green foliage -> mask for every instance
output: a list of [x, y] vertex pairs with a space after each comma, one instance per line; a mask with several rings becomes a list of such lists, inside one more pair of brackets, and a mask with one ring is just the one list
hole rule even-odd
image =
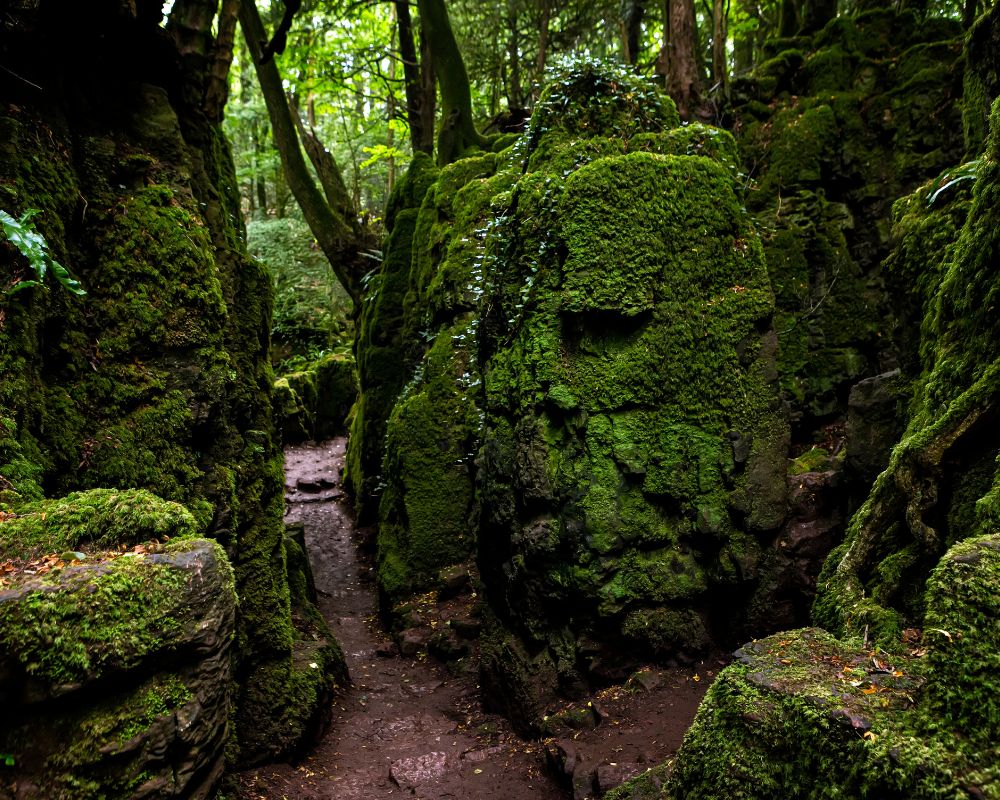
[[345, 349], [353, 338], [352, 308], [350, 298], [334, 275], [326, 258], [318, 248], [306, 224], [293, 216], [279, 219], [251, 220], [247, 226], [247, 244], [249, 252], [266, 266], [273, 282], [275, 299], [272, 320], [272, 360], [284, 372], [295, 370], [329, 352]]
[[60, 285], [69, 292], [78, 296], [86, 294], [78, 280], [74, 279], [66, 269], [50, 255], [48, 245], [44, 237], [36, 231], [30, 220], [39, 213], [37, 209], [27, 209], [17, 220], [5, 211], [0, 210], [0, 226], [8, 240], [27, 260], [38, 279], [20, 280], [4, 291], [7, 296], [14, 294], [26, 288], [42, 285], [49, 270]]

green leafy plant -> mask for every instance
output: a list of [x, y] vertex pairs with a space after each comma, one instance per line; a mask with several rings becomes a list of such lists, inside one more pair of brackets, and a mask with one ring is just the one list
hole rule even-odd
[[981, 160], [977, 159], [968, 162], [957, 168], [945, 172], [932, 183], [928, 200], [928, 205], [933, 205], [944, 191], [963, 181], [976, 180]]
[[0, 226], [9, 241], [27, 260], [36, 277], [32, 279], [19, 280], [4, 292], [8, 296], [27, 288], [43, 285], [46, 274], [50, 271], [59, 284], [72, 294], [80, 296], [86, 294], [79, 281], [73, 278], [61, 264], [51, 257], [46, 240], [29, 221], [40, 212], [35, 209], [27, 209], [17, 220], [5, 211], [0, 210]]

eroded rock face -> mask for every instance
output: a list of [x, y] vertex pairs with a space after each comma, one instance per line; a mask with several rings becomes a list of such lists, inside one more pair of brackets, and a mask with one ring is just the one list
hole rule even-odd
[[909, 8], [899, 12], [887, 7], [838, 17], [815, 35], [777, 40], [766, 45], [772, 57], [734, 85], [737, 137], [746, 171], [753, 176], [746, 205], [759, 224], [776, 301], [775, 327], [781, 342], [778, 358], [782, 389], [791, 402], [793, 421], [805, 442], [816, 427], [845, 414], [850, 387], [859, 380], [888, 371], [914, 355], [911, 322], [899, 300], [911, 287], [904, 282], [883, 281], [880, 264], [890, 251], [891, 205], [900, 197], [960, 161], [966, 146], [962, 133], [963, 98], [962, 32], [955, 21], [929, 18], [921, 22]]
[[[273, 378], [268, 361], [271, 294], [269, 275], [247, 256], [231, 157], [221, 129], [221, 103], [211, 101], [205, 61], [215, 53], [212, 4], [175, 2], [166, 28], [156, 2], [107, 2], [92, 6], [49, 0], [8, 7], [0, 20], [3, 60], [18, 63], [23, 78], [0, 85], [0, 208], [18, 216], [30, 207], [40, 211], [33, 221], [52, 253], [84, 286], [86, 296], [33, 288], [0, 300], [0, 511], [34, 515], [45, 502], [61, 504], [69, 519], [84, 506], [79, 491], [147, 490], [165, 501], [183, 504], [184, 528], [217, 539], [232, 559], [239, 598], [234, 736], [229, 753], [235, 763], [291, 753], [310, 727], [304, 723], [321, 708], [338, 673], [333, 654], [312, 670], [299, 652], [330, 636], [324, 626], [297, 625], [308, 613], [293, 614], [283, 539], [282, 456], [271, 408]], [[132, 542], [131, 515], [107, 502], [96, 512], [94, 538], [108, 545]], [[19, 254], [5, 243], [0, 250], [2, 284], [12, 285], [28, 268]]]
[[39, 576], [22, 576], [0, 593], [0, 702], [4, 709], [4, 723], [0, 728], [0, 750], [16, 758], [0, 779], [0, 797], [45, 800], [82, 797], [208, 798], [221, 777], [229, 731], [236, 602], [232, 569], [219, 544], [203, 539], [182, 539], [141, 552], [110, 553]]
[[484, 679], [489, 690], [527, 728], [545, 690], [579, 691], [596, 661], [608, 661], [617, 641], [637, 656], [690, 657], [712, 645], [714, 602], [755, 578], [762, 540], [784, 522], [787, 430], [777, 397], [773, 334], [770, 328], [773, 299], [759, 241], [737, 199], [730, 164], [733, 142], [724, 132], [693, 125], [679, 130], [671, 102], [631, 80], [585, 68], [552, 85], [536, 112], [526, 146], [527, 171], [512, 190], [499, 226], [487, 238], [488, 279], [479, 339], [487, 415], [478, 472], [482, 513], [478, 559], [489, 599], [498, 616], [484, 637]]

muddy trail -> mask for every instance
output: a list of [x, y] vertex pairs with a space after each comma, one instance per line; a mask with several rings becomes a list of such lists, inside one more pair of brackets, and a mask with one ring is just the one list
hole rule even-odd
[[[299, 763], [270, 765], [237, 775], [239, 800], [372, 800], [383, 798], [490, 800], [527, 800], [598, 796], [623, 780], [667, 759], [677, 748], [710, 681], [721, 665], [717, 660], [688, 669], [643, 670], [624, 687], [612, 687], [587, 700], [553, 710], [554, 737], [539, 742], [519, 739], [503, 718], [483, 711], [479, 698], [474, 638], [476, 597], [470, 584], [445, 602], [430, 594], [419, 599], [410, 615], [416, 625], [397, 642], [379, 627], [376, 592], [347, 500], [339, 485], [346, 440], [336, 439], [324, 443], [295, 446], [286, 449], [287, 521], [303, 523], [321, 609], [344, 649], [353, 685], [334, 701], [332, 724], [320, 742]], [[422, 645], [440, 625], [466, 634], [447, 664], [430, 655]]]

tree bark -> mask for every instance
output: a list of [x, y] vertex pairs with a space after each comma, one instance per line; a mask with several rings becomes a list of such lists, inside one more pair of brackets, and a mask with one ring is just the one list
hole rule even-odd
[[[424, 68], [425, 64], [418, 60], [410, 10], [408, 0], [396, 0], [395, 7], [400, 56], [403, 66], [406, 113], [410, 131], [410, 140], [413, 151], [433, 154], [434, 142], [434, 95], [431, 96], [429, 126], [425, 109], [427, 102], [427, 94], [425, 90]], [[434, 89], [433, 74], [429, 85]]]
[[541, 15], [539, 27], [538, 46], [538, 52], [536, 62], [536, 84], [541, 84], [545, 70], [549, 38], [551, 11], [550, 0], [541, 0]]
[[713, 16], [712, 65], [714, 82], [721, 96], [726, 97], [728, 88], [728, 58], [727, 49], [728, 27], [728, 15], [729, 5], [728, 0], [713, 0]]
[[508, 110], [513, 111], [522, 107], [523, 103], [523, 95], [521, 77], [519, 29], [519, 17], [517, 5], [518, 0], [507, 0], [507, 15], [508, 37], [507, 41], [508, 61], [510, 65], [510, 72], [507, 84], [507, 90]]
[[256, 71], [270, 119], [274, 141], [279, 153], [286, 181], [321, 249], [329, 261], [336, 276], [351, 297], [357, 299], [360, 295], [361, 269], [358, 236], [340, 211], [333, 208], [326, 201], [310, 175], [301, 150], [295, 124], [284, 92], [281, 77], [272, 58], [261, 64], [261, 43], [266, 40], [266, 34], [254, 0], [240, 0], [239, 19]]
[[778, 36], [785, 38], [794, 36], [798, 31], [800, 27], [799, 11], [798, 4], [793, 0], [781, 0], [779, 22]]
[[819, 31], [837, 15], [837, 0], [805, 0], [802, 12], [802, 26], [799, 32], [800, 35], [810, 35]]
[[689, 119], [696, 107], [700, 104], [702, 91], [702, 73], [698, 55], [699, 47], [694, 4], [692, 0], [670, 0], [668, 18], [670, 35], [666, 77], [666, 89], [676, 103], [682, 119]]
[[627, 64], [635, 65], [639, 57], [641, 45], [641, 24], [646, 12], [646, 0], [622, 0], [620, 8], [620, 19], [624, 60]]
[[208, 78], [205, 102], [205, 112], [211, 122], [218, 123], [222, 121], [224, 109], [228, 99], [229, 83], [229, 74], [234, 54], [235, 35], [240, 0], [223, 0], [218, 19], [218, 32]]
[[444, 0], [417, 0], [423, 32], [429, 48], [434, 69], [441, 92], [442, 110], [442, 121], [438, 138], [438, 163], [443, 166], [454, 161], [470, 148], [486, 146], [487, 142], [475, 127], [472, 112], [470, 85], [465, 65], [451, 26]]

